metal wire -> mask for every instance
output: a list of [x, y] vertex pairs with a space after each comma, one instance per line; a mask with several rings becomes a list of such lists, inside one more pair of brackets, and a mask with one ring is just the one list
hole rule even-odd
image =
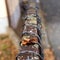
[[18, 58], [21, 54], [28, 53], [34, 54], [38, 56], [43, 60], [45, 60], [43, 58], [39, 53], [32, 51], [24, 50], [26, 51], [22, 51], [16, 56], [16, 60], [18, 60]]
[[25, 24], [25, 26], [33, 26], [31, 27], [35, 28], [40, 31], [41, 29], [40, 30], [39, 26], [32, 24]]
[[25, 34], [33, 35], [37, 37], [39, 42], [41, 42], [41, 39], [38, 34], [34, 33], [35, 32], [24, 31], [22, 34], [22, 36]]

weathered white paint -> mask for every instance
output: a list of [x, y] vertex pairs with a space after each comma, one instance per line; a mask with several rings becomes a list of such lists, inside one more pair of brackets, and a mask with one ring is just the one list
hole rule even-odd
[[16, 28], [18, 24], [18, 22], [20, 18], [20, 11], [19, 0], [7, 0], [8, 7], [10, 15], [11, 22], [11, 26], [14, 28]]
[[7, 15], [6, 9], [5, 0], [0, 0], [0, 18], [6, 17]]
[[9, 26], [8, 21], [7, 12], [6, 7], [5, 0], [0, 0], [0, 34], [3, 34], [7, 32], [7, 27]]

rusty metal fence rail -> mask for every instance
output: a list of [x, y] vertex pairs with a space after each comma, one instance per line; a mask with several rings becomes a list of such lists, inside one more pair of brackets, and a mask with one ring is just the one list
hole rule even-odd
[[38, 13], [37, 13], [39, 8], [37, 4], [39, 4], [35, 1], [37, 0], [33, 0], [27, 1], [29, 0], [23, 0], [24, 5], [23, 3], [22, 6], [23, 4], [22, 8], [24, 11], [24, 18], [25, 24], [24, 22], [24, 27], [21, 38], [20, 45], [20, 51], [16, 57], [16, 60], [44, 60], [43, 49], [41, 42], [41, 30], [40, 32], [41, 28], [41, 21], [38, 15]]

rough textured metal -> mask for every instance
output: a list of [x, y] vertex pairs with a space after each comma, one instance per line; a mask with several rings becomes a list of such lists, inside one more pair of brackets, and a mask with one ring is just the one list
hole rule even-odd
[[[38, 31], [37, 27], [41, 28], [39, 26], [39, 23], [37, 22], [38, 20], [37, 18], [39, 17], [37, 16], [38, 14], [37, 14], [36, 2], [34, 1], [33, 0], [29, 1], [29, 4], [28, 4], [29, 7], [28, 9], [27, 8], [25, 13], [25, 24], [24, 24], [24, 29], [23, 29], [23, 32], [21, 37], [20, 46], [22, 48], [20, 49], [20, 53], [17, 55], [17, 58], [16, 58], [18, 60], [19, 59], [20, 60], [21, 59], [21, 60], [43, 60], [43, 55], [42, 54], [43, 52], [42, 52], [42, 47], [40, 41], [41, 40], [41, 34], [39, 34], [40, 33], [40, 31]], [[35, 3], [35, 5], [33, 5], [33, 3]], [[32, 4], [33, 6], [31, 6]], [[39, 19], [39, 20], [41, 20]], [[34, 7], [33, 7], [34, 6]], [[23, 7], [22, 7], [23, 8]], [[26, 8], [26, 7], [25, 8]], [[28, 13], [27, 12], [28, 12]], [[27, 13], [27, 14], [26, 14]], [[22, 59], [21, 58], [22, 58]]]

